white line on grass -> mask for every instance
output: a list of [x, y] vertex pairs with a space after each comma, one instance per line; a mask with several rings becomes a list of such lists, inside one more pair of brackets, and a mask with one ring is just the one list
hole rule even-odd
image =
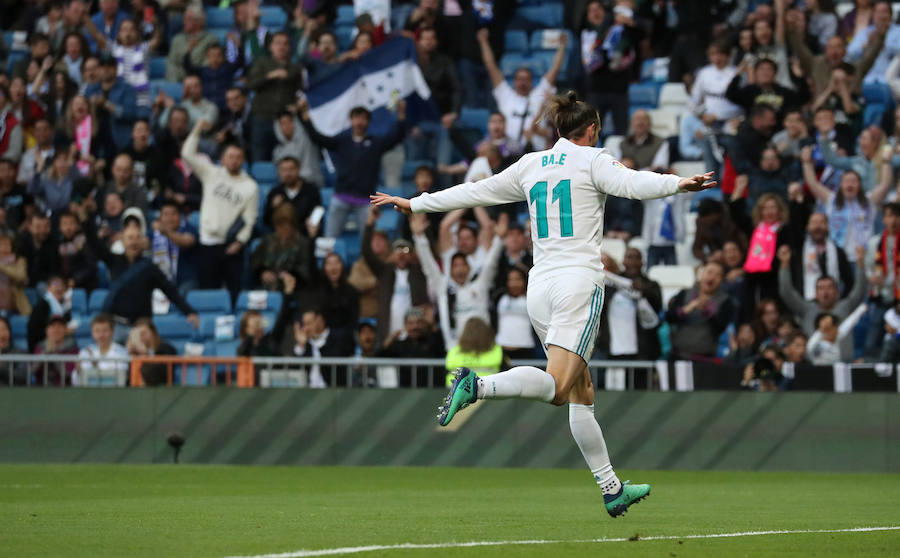
[[[572, 540], [526, 540], [457, 542], [443, 543], [405, 543], [390, 545], [374, 545], [312, 550], [299, 550], [289, 552], [257, 555], [235, 556], [227, 558], [301, 558], [342, 555], [388, 550], [433, 549], [523, 545], [575, 544], [627, 542], [629, 538], [600, 538], [596, 539]], [[900, 526], [882, 526], [878, 527], [861, 527], [841, 529], [803, 530], [776, 530], [683, 535], [639, 536], [639, 541], [651, 541], [689, 539], [706, 539], [794, 534], [856, 533], [865, 532], [890, 531], [900, 530]]]

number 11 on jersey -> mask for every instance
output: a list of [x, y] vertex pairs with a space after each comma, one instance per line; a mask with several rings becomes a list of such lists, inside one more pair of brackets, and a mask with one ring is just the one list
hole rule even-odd
[[[560, 218], [560, 237], [573, 237], [572, 205], [570, 182], [569, 178], [561, 181], [552, 189], [551, 203], [558, 203]], [[547, 199], [548, 195], [548, 183], [544, 181], [536, 182], [529, 192], [530, 202], [536, 205], [536, 221], [538, 238], [547, 238], [549, 234]]]

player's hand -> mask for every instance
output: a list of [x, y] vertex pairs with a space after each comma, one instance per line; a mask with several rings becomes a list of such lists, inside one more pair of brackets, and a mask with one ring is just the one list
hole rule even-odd
[[712, 188], [716, 186], [717, 182], [712, 180], [715, 172], [711, 171], [704, 174], [681, 179], [678, 184], [679, 189], [683, 191], [696, 192]]
[[378, 192], [374, 195], [370, 195], [370, 203], [375, 206], [393, 205], [395, 209], [406, 215], [412, 214], [410, 202], [408, 199], [397, 196], [391, 196], [384, 193]]

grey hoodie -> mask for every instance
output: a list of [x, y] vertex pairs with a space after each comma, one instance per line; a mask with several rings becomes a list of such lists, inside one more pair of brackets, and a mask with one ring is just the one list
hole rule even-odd
[[319, 148], [309, 137], [305, 130], [295, 116], [294, 121], [294, 133], [292, 138], [286, 139], [276, 119], [273, 126], [278, 145], [274, 148], [272, 159], [276, 164], [284, 157], [291, 156], [297, 159], [300, 164], [300, 177], [306, 183], [313, 184], [319, 187], [324, 186], [324, 180], [321, 170]]

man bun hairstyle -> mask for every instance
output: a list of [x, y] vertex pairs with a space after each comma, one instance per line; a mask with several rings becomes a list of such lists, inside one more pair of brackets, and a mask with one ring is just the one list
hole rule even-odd
[[600, 118], [595, 108], [586, 102], [578, 100], [575, 92], [571, 90], [564, 94], [551, 97], [548, 102], [545, 114], [558, 131], [561, 137], [568, 139], [582, 137], [591, 124], [595, 124], [599, 130], [600, 124]]

